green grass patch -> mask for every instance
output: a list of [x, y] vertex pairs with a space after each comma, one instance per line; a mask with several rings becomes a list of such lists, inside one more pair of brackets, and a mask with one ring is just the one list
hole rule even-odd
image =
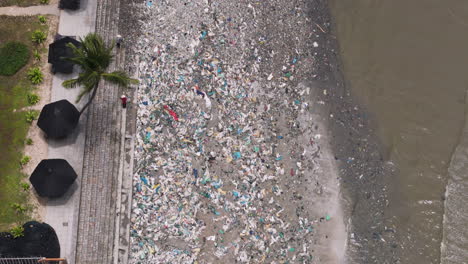
[[30, 52], [27, 46], [20, 42], [8, 42], [0, 47], [0, 75], [9, 76], [13, 75], [24, 66], [28, 63], [30, 56]]
[[[30, 105], [27, 96], [34, 93], [34, 87], [28, 79], [27, 72], [29, 68], [37, 66], [38, 61], [30, 60], [27, 65], [11, 76], [0, 76], [0, 149], [2, 149], [2, 155], [0, 161], [0, 231], [7, 231], [16, 224], [31, 220], [32, 207], [28, 202], [29, 192], [23, 190], [21, 183], [28, 182], [28, 175], [24, 175], [21, 171], [21, 161], [28, 130], [30, 125], [27, 121], [27, 112], [24, 108]], [[2, 43], [14, 41], [23, 43], [28, 46], [29, 51], [37, 48], [31, 40], [31, 34], [36, 30], [41, 30], [47, 33], [47, 26], [42, 24], [38, 21], [37, 16], [25, 17], [20, 17], [0, 16], [0, 39]], [[27, 209], [20, 212], [12, 207], [12, 204], [18, 204]]]
[[[0, 166], [2, 170], [0, 181], [1, 185], [0, 200], [0, 230], [5, 231], [11, 224], [25, 221], [30, 219], [29, 210], [23, 213], [19, 214], [16, 209], [11, 206], [13, 204], [21, 204], [27, 208], [32, 208], [28, 203], [28, 192], [23, 191], [20, 183], [27, 181], [27, 175], [21, 174], [21, 164], [22, 154], [12, 146], [22, 146], [21, 140], [26, 137], [28, 127], [27, 123], [23, 120], [15, 120], [13, 124], [8, 129], [2, 128], [0, 140], [0, 145], [9, 147], [2, 152], [6, 154], [0, 161]], [[25, 118], [23, 113], [16, 114], [21, 118]], [[18, 119], [15, 116], [10, 119]], [[6, 142], [12, 139], [12, 143]], [[2, 135], [9, 135], [6, 138]]]

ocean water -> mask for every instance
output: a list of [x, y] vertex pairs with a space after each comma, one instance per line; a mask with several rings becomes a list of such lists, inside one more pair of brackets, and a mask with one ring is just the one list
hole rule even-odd
[[394, 230], [396, 240], [399, 263], [425, 264], [432, 263], [468, 263], [468, 205], [468, 133], [465, 127], [466, 106], [465, 95], [468, 88], [468, 2], [459, 0], [330, 0], [329, 3], [335, 23], [345, 78], [352, 92], [368, 111], [384, 150], [384, 159], [395, 166], [396, 173], [387, 181], [388, 205], [385, 210], [386, 228]]

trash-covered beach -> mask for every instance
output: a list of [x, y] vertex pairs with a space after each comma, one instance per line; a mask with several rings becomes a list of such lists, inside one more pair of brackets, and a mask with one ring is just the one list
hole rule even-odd
[[328, 145], [328, 137], [324, 122], [329, 116], [323, 114], [326, 104], [318, 95], [327, 95], [327, 88], [316, 83], [318, 73], [317, 62], [327, 58], [321, 52], [321, 45], [326, 45], [323, 38], [330, 25], [314, 22], [309, 9], [314, 8], [303, 1], [225, 1], [198, 0], [194, 1], [139, 1], [132, 7], [143, 14], [140, 22], [142, 35], [132, 43], [139, 60], [138, 70], [140, 81], [137, 98], [133, 98], [133, 103], [138, 105], [133, 199], [130, 236], [131, 240], [130, 263], [137, 263], [337, 263], [344, 250], [345, 233], [339, 199], [339, 181]]

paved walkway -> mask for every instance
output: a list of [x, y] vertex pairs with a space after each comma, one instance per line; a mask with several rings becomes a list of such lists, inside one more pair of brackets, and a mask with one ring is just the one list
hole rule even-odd
[[[78, 126], [74, 134], [61, 141], [48, 141], [49, 147], [48, 154], [49, 158], [62, 158], [67, 160], [72, 166], [78, 174], [78, 178], [73, 187], [65, 196], [57, 200], [49, 201], [46, 206], [46, 213], [44, 221], [54, 228], [58, 236], [61, 247], [61, 256], [67, 258], [69, 264], [75, 263], [75, 254], [77, 235], [79, 207], [83, 162], [83, 157], [85, 145], [86, 115], [83, 115]], [[64, 35], [82, 37], [88, 33], [93, 32], [95, 27], [96, 7], [96, 3], [91, 0], [84, 0], [79, 10], [71, 12], [67, 11], [60, 11], [60, 20], [58, 33]], [[55, 74], [53, 78], [51, 94], [51, 101], [66, 99], [74, 103], [80, 89], [64, 89], [61, 84], [65, 80], [77, 76], [76, 72], [73, 74]], [[77, 106], [79, 110], [87, 100], [83, 99]]]
[[[114, 255], [118, 247], [114, 246], [119, 223], [119, 213], [117, 213], [121, 190], [122, 174], [120, 165], [122, 137], [121, 125], [123, 121], [121, 107], [119, 102], [120, 92], [117, 86], [105, 82], [100, 85], [95, 100], [88, 110], [88, 120], [86, 128], [86, 135], [81, 195], [79, 216], [78, 235], [76, 253], [76, 263], [112, 263], [118, 259]], [[96, 31], [108, 41], [112, 40], [117, 34], [120, 0], [97, 0]], [[115, 62], [111, 65], [110, 70], [121, 69], [124, 62], [124, 53], [120, 49], [115, 58]]]
[[57, 5], [39, 5], [41, 6], [20, 7], [14, 6], [4, 7], [0, 7], [0, 15], [18, 16], [33, 15], [48, 15], [46, 14], [59, 16], [60, 14], [60, 10], [59, 10]]
[[[56, 231], [61, 247], [61, 256], [67, 258], [69, 263], [120, 263], [128, 261], [129, 213], [131, 209], [131, 176], [133, 164], [133, 136], [125, 137], [126, 111], [121, 111], [119, 102], [120, 90], [115, 86], [104, 82], [100, 87], [94, 102], [81, 118], [77, 129], [74, 134], [59, 142], [49, 141], [49, 151], [48, 158], [62, 158], [68, 160], [79, 176], [77, 181], [65, 196], [57, 200], [49, 201], [46, 206], [45, 222], [51, 225]], [[47, 14], [60, 16], [58, 34], [81, 37], [95, 30], [108, 41], [112, 40], [117, 33], [120, 0], [82, 0], [80, 9], [76, 11], [60, 11], [56, 5], [36, 6], [24, 8], [16, 7], [0, 7], [0, 15], [10, 15], [14, 16]], [[80, 89], [64, 89], [61, 84], [66, 79], [74, 78], [77, 74], [70, 75], [54, 74], [50, 101], [65, 99], [74, 102]], [[110, 67], [110, 71], [123, 68], [125, 54], [122, 48], [116, 56], [116, 62]], [[129, 116], [135, 115], [135, 109], [130, 106]], [[78, 110], [82, 107], [85, 100], [77, 105]]]
[[[129, 215], [131, 203], [131, 189], [132, 153], [133, 137], [125, 137], [126, 111], [121, 111], [119, 103], [120, 90], [115, 86], [104, 82], [100, 87], [94, 102], [82, 117], [74, 134], [61, 141], [49, 141], [49, 151], [48, 158], [62, 158], [68, 160], [79, 176], [77, 181], [64, 197], [47, 203], [44, 221], [55, 229], [61, 246], [61, 256], [67, 258], [68, 263], [116, 263], [128, 258]], [[81, 9], [74, 11], [60, 11], [56, 5], [22, 7], [0, 7], [0, 15], [10, 15], [14, 16], [47, 14], [60, 16], [58, 33], [64, 35], [82, 37], [94, 30], [110, 42], [117, 33], [119, 6], [120, 0], [81, 0]], [[61, 84], [64, 80], [76, 77], [76, 73], [70, 75], [54, 74], [51, 93], [51, 101], [66, 99], [74, 103], [80, 89], [64, 89]], [[114, 70], [123, 65], [124, 51], [120, 50], [110, 70]], [[86, 100], [76, 105], [80, 109]], [[129, 111], [129, 115], [134, 115], [134, 109]], [[130, 174], [130, 183], [127, 177], [122, 176]]]

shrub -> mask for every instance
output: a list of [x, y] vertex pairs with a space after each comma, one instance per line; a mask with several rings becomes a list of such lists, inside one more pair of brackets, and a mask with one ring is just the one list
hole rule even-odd
[[34, 84], [38, 84], [42, 83], [43, 79], [43, 74], [39, 67], [34, 67], [29, 69], [27, 75], [28, 75], [28, 79]]
[[46, 39], [47, 38], [46, 33], [40, 30], [35, 30], [32, 34], [31, 38], [34, 43], [39, 44], [43, 43]]
[[30, 189], [30, 185], [27, 183], [21, 183], [20, 185], [23, 190], [24, 191], [28, 191]]
[[25, 65], [26, 65], [29, 59], [30, 55], [28, 48], [25, 44], [18, 42], [8, 42], [0, 48], [0, 75], [4, 75], [9, 76], [13, 75], [20, 69]]
[[21, 183], [20, 185], [23, 190], [24, 191], [28, 191], [30, 189], [30, 185], [27, 183], [23, 183], [25, 182]]
[[16, 238], [23, 237], [24, 235], [24, 230], [23, 226], [19, 225], [14, 227], [10, 231], [14, 238]]
[[42, 15], [39, 15], [38, 18], [39, 22], [43, 24], [45, 24], [47, 21], [46, 17]]
[[28, 145], [32, 145], [33, 144], [33, 140], [31, 138], [27, 138], [25, 141], [26, 144]]
[[31, 157], [29, 156], [23, 156], [21, 160], [20, 161], [20, 165], [23, 166], [25, 165], [30, 161]]
[[33, 53], [34, 58], [38, 61], [40, 61], [41, 57], [41, 55], [39, 51], [37, 50], [36, 49]]
[[18, 203], [14, 203], [10, 206], [18, 213], [22, 213], [26, 212], [26, 208], [25, 206]]
[[36, 121], [37, 115], [38, 117], [38, 112], [34, 110], [31, 110], [26, 112], [26, 120], [28, 123], [32, 123], [35, 119]]
[[40, 97], [36, 94], [31, 93], [27, 95], [28, 102], [30, 105], [34, 105], [38, 103], [40, 101]]
[[45, 4], [43, 5], [49, 4], [49, 0], [40, 0], [40, 4]]

